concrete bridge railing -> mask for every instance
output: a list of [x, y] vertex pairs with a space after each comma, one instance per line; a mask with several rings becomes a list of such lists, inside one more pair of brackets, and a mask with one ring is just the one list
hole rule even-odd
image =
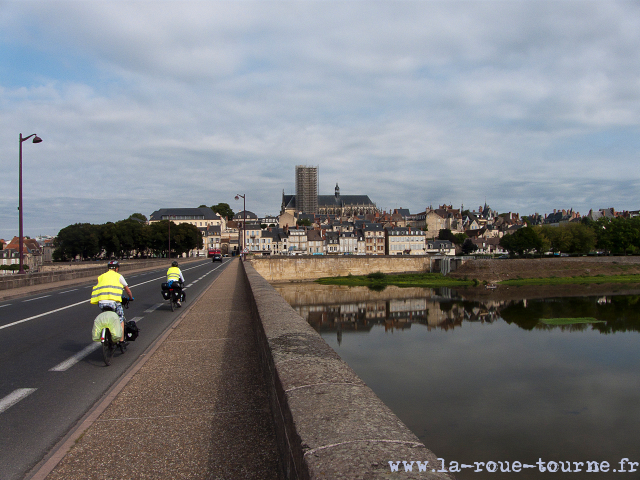
[[[402, 478], [441, 479], [453, 479], [450, 474], [438, 472], [437, 459], [331, 348], [309, 324], [297, 314], [248, 261], [244, 265], [256, 326], [256, 333], [264, 374], [270, 393], [270, 399], [280, 451], [288, 479], [363, 479], [398, 478], [398, 473], [402, 471]], [[412, 473], [405, 472], [403, 461], [412, 466]], [[426, 469], [419, 473], [418, 461]], [[389, 462], [397, 466], [398, 470], [394, 473]]]

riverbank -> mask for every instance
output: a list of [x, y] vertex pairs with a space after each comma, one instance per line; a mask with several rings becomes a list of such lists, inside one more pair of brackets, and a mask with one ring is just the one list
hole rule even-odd
[[448, 276], [459, 279], [476, 279], [481, 282], [496, 283], [508, 280], [542, 278], [579, 278], [605, 276], [640, 275], [640, 257], [633, 256], [617, 257], [572, 257], [525, 259], [494, 259], [468, 260]]
[[537, 259], [509, 259], [471, 260], [466, 262], [454, 272], [446, 276], [435, 274], [422, 274], [351, 276], [321, 279], [317, 283], [338, 285], [363, 286], [379, 290], [391, 285], [406, 287], [438, 288], [445, 287], [455, 289], [466, 298], [480, 300], [489, 299], [507, 301], [513, 299], [526, 299], [567, 296], [626, 294], [638, 294], [640, 290], [640, 257], [579, 257], [564, 259], [549, 258]]

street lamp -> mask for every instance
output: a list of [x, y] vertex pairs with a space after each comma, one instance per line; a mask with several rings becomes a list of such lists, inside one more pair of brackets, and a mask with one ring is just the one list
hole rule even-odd
[[168, 252], [168, 256], [169, 260], [171, 258], [170, 254], [171, 250], [170, 243], [170, 229], [171, 219], [171, 215], [168, 215]]
[[32, 134], [23, 138], [20, 132], [19, 139], [19, 269], [18, 273], [22, 274], [26, 273], [23, 267], [23, 213], [22, 190], [22, 143], [32, 137], [34, 137], [32, 143], [39, 143], [43, 140], [35, 134]]
[[246, 224], [246, 197], [245, 199], [246, 194], [244, 195], [236, 194], [235, 199], [235, 200], [239, 200], [239, 198], [243, 198], [243, 227], [242, 248], [242, 252], [244, 252], [245, 246]]

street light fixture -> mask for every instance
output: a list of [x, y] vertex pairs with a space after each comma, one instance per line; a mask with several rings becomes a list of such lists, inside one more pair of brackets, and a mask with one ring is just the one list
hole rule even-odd
[[244, 195], [236, 194], [235, 199], [235, 200], [239, 200], [239, 198], [243, 198], [243, 225], [242, 248], [242, 252], [244, 252], [245, 248], [246, 225], [246, 197], [245, 199], [246, 194]]
[[34, 137], [32, 143], [41, 143], [42, 139], [35, 134], [32, 134], [23, 138], [20, 132], [19, 139], [19, 269], [18, 273], [22, 275], [26, 273], [23, 267], [23, 213], [22, 190], [22, 143], [32, 137]]

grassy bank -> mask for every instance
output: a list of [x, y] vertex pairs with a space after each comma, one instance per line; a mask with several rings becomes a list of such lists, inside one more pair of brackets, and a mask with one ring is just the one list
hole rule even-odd
[[575, 325], [580, 324], [607, 323], [605, 321], [599, 320], [592, 317], [578, 317], [574, 318], [562, 318], [540, 319], [539, 321], [547, 325], [554, 326]]

